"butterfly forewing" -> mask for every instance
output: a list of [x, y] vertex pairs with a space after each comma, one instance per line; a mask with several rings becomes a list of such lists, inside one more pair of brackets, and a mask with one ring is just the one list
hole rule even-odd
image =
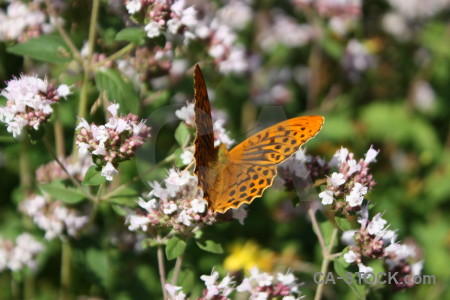
[[321, 129], [324, 119], [322, 116], [304, 116], [287, 120], [274, 125], [250, 137], [238, 145], [230, 151], [229, 155], [231, 163], [247, 163], [259, 165], [275, 165], [281, 163], [293, 154], [308, 140], [316, 135]]
[[195, 114], [195, 121], [197, 133], [194, 143], [195, 146], [194, 155], [196, 166], [194, 171], [198, 178], [198, 184], [204, 191], [205, 198], [208, 198], [208, 194], [210, 190], [210, 184], [207, 179], [207, 173], [209, 170], [211, 162], [215, 162], [217, 159], [217, 150], [214, 149], [214, 141], [213, 124], [211, 114], [211, 110], [206, 87], [201, 70], [196, 64], [194, 74], [194, 96], [195, 100], [194, 104]]

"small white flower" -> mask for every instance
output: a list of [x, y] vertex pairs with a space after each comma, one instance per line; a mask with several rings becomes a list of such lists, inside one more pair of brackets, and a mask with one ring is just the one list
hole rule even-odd
[[384, 229], [386, 224], [387, 224], [387, 221], [381, 218], [381, 213], [377, 213], [369, 223], [367, 227], [367, 232], [368, 230], [369, 234], [377, 235], [378, 234]]
[[373, 273], [373, 268], [366, 266], [361, 263], [359, 265], [358, 263], [359, 273], [365, 273], [361, 275], [362, 278], [366, 278], [370, 277]]
[[167, 23], [167, 27], [169, 32], [173, 34], [177, 34], [179, 30], [182, 25], [182, 22], [180, 20], [176, 19], [170, 19]]
[[331, 165], [340, 167], [339, 166], [347, 159], [349, 152], [350, 151], [346, 148], [342, 147], [339, 150], [338, 149], [330, 162]]
[[107, 179], [105, 180], [111, 181], [113, 180], [113, 176], [117, 175], [118, 173], [117, 169], [115, 169], [111, 162], [109, 162], [102, 168], [101, 175], [103, 176]]
[[127, 222], [129, 224], [128, 229], [131, 231], [135, 231], [139, 229], [145, 231], [148, 229], [148, 225], [150, 222], [149, 218], [145, 217], [147, 216], [132, 215], [128, 217]]
[[181, 19], [181, 22], [188, 27], [194, 27], [198, 22], [197, 17], [197, 13], [196, 9], [192, 6], [188, 7], [183, 11]]
[[139, 197], [138, 203], [140, 207], [144, 208], [147, 212], [150, 212], [155, 211], [159, 209], [159, 203], [156, 199], [152, 199], [146, 202], [145, 200]]
[[237, 286], [236, 290], [239, 292], [251, 292], [253, 288], [251, 284], [249, 279], [248, 278], [244, 278], [244, 279], [240, 285], [238, 286]]
[[361, 194], [352, 191], [349, 195], [347, 195], [345, 199], [348, 203], [350, 207], [354, 207], [359, 206], [363, 203], [364, 198]]
[[345, 178], [343, 174], [335, 172], [333, 172], [330, 178], [330, 182], [333, 187], [337, 187], [345, 183]]
[[152, 21], [144, 27], [145, 32], [146, 30], [147, 35], [149, 38], [153, 38], [159, 36], [161, 33], [161, 26], [159, 23], [155, 22]]
[[365, 157], [365, 163], [369, 163], [377, 161], [376, 160], [376, 156], [377, 156], [379, 152], [372, 148], [372, 145], [366, 154]]
[[268, 299], [269, 296], [268, 293], [264, 292], [257, 292], [256, 294], [252, 294], [250, 298], [252, 300], [264, 300]]
[[168, 283], [166, 283], [165, 286], [166, 291], [168, 292], [171, 298], [169, 299], [174, 300], [184, 300], [185, 298], [185, 294], [181, 291], [181, 287], [175, 286]]
[[203, 199], [199, 199], [195, 198], [197, 199], [193, 199], [190, 204], [191, 204], [192, 210], [196, 213], [204, 213], [207, 207], [207, 202]]
[[81, 154], [85, 154], [89, 152], [90, 145], [86, 143], [78, 143], [78, 147], [80, 155]]
[[418, 262], [413, 264], [411, 267], [412, 269], [412, 274], [415, 276], [419, 276], [421, 274], [423, 267], [423, 263], [424, 261], [422, 260]]
[[[103, 156], [107, 154], [106, 149], [104, 145], [104, 143], [100, 143], [94, 151], [92, 151], [92, 154], [97, 155]], [[79, 144], [83, 144], [85, 143], [81, 143]]]
[[347, 230], [349, 231], [344, 231], [342, 235], [341, 240], [344, 244], [349, 245], [355, 245], [354, 236], [356, 232], [356, 230]]
[[356, 160], [352, 159], [347, 162], [348, 166], [349, 166], [348, 175], [352, 175], [352, 174], [361, 170], [361, 165], [356, 162]]
[[244, 221], [248, 214], [245, 208], [245, 206], [240, 206], [240, 207], [236, 209], [232, 209], [232, 218], [237, 219], [241, 225], [244, 225]]
[[140, 11], [142, 7], [142, 5], [141, 0], [128, 0], [126, 3], [126, 8], [129, 14], [134, 14]]
[[191, 226], [192, 222], [192, 218], [184, 209], [179, 215], [177, 219], [178, 222], [184, 224], [186, 226]]
[[328, 205], [332, 204], [334, 200], [333, 196], [333, 192], [328, 190], [325, 190], [320, 193], [319, 194], [319, 198], [323, 199], [322, 200], [321, 203], [324, 205]]
[[284, 285], [289, 286], [293, 284], [295, 284], [296, 279], [294, 275], [292, 273], [288, 272], [286, 274], [280, 273], [277, 274], [277, 280], [283, 284]]
[[205, 282], [205, 286], [208, 288], [211, 286], [215, 285], [216, 281], [218, 280], [219, 276], [218, 272], [213, 270], [211, 274], [212, 275], [204, 275], [200, 276], [200, 279]]
[[356, 253], [355, 252], [350, 250], [350, 251], [344, 254], [344, 260], [348, 263], [352, 263], [356, 261], [357, 257]]
[[192, 126], [194, 125], [195, 115], [194, 109], [194, 105], [193, 103], [189, 103], [185, 106], [184, 106], [180, 109], [175, 111], [175, 115], [180, 119], [184, 121], [187, 125]]
[[119, 104], [112, 104], [108, 106], [107, 109], [111, 114], [114, 118], [115, 117], [118, 115], [118, 110], [120, 106]]
[[176, 204], [172, 202], [165, 204], [163, 210], [164, 214], [169, 215], [175, 212], [178, 208]]
[[58, 87], [57, 92], [58, 96], [65, 98], [71, 94], [73, 93], [70, 91], [70, 87], [67, 85], [63, 84]]
[[89, 124], [84, 118], [80, 118], [80, 121], [76, 128], [76, 130], [78, 130], [82, 128], [87, 129], [85, 130], [89, 130], [91, 129]]
[[181, 160], [182, 159], [183, 164], [187, 165], [193, 161], [194, 157], [194, 156], [191, 150], [189, 149], [185, 149], [181, 155], [180, 156]]

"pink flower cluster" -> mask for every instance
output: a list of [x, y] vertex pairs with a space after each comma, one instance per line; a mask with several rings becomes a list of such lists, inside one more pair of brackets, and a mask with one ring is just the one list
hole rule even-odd
[[113, 104], [108, 107], [108, 110], [112, 115], [107, 124], [98, 126], [94, 124], [90, 124], [83, 118], [77, 127], [78, 132], [76, 140], [80, 153], [91, 153], [94, 157], [94, 163], [103, 168], [101, 173], [107, 180], [111, 181], [114, 175], [118, 175], [117, 167], [119, 162], [127, 160], [136, 155], [136, 150], [144, 144], [150, 137], [150, 128], [145, 125], [144, 121], [139, 121], [139, 117], [130, 113], [123, 117], [118, 117], [119, 104]]
[[65, 98], [71, 93], [69, 87], [63, 84], [56, 88], [53, 85], [49, 84], [47, 79], [42, 80], [36, 76], [22, 76], [9, 81], [5, 89], [0, 92], [7, 100], [6, 106], [0, 108], [0, 121], [8, 125], [7, 131], [12, 133], [14, 137], [19, 136], [24, 128], [26, 127], [38, 130], [40, 125], [46, 122], [53, 112], [51, 105], [59, 101], [61, 97]]
[[327, 179], [327, 184], [325, 190], [319, 194], [323, 205], [332, 205], [333, 210], [345, 215], [359, 211], [363, 202], [365, 196], [369, 190], [371, 190], [376, 183], [373, 178], [372, 174], [369, 173], [369, 164], [374, 161], [379, 151], [370, 148], [366, 154], [365, 158], [358, 161], [354, 160], [354, 154], [349, 152], [345, 147], [338, 150], [329, 164], [333, 166], [337, 166], [339, 172], [334, 172]]
[[411, 279], [415, 276], [420, 275], [423, 263], [423, 261], [419, 261], [419, 254], [413, 246], [402, 244], [396, 242], [397, 235], [395, 231], [388, 229], [387, 221], [382, 218], [382, 214], [378, 213], [370, 220], [367, 206], [364, 206], [359, 215], [358, 221], [361, 225], [358, 230], [345, 231], [342, 238], [344, 243], [349, 245], [349, 251], [344, 254], [344, 260], [349, 263], [358, 265], [360, 272], [367, 273], [373, 273], [373, 268], [366, 266], [370, 260], [378, 259], [383, 261], [386, 267], [387, 271], [393, 273], [398, 272], [397, 281], [392, 283], [395, 290], [412, 287], [414, 284], [414, 280], [407, 280], [407, 274]]
[[193, 6], [186, 6], [186, 0], [126, 0], [125, 3], [128, 12], [132, 15], [143, 18], [143, 23], [146, 24], [144, 28], [149, 38], [154, 38], [166, 33], [173, 36], [184, 36], [185, 42], [190, 39], [194, 38], [196, 36], [190, 31], [197, 23], [197, 12]]
[[147, 199], [140, 198], [138, 203], [143, 211], [129, 215], [127, 219], [128, 227], [131, 231], [139, 230], [147, 231], [149, 226], [158, 227], [158, 226], [169, 227], [181, 232], [193, 227], [212, 224], [216, 222], [216, 216], [208, 210], [207, 203], [203, 198], [203, 191], [197, 188], [197, 177], [190, 174], [186, 171], [180, 172], [174, 169], [170, 169], [168, 177], [164, 180], [165, 186], [164, 188], [157, 182], [150, 183], [153, 189], [145, 198]]
[[44, 246], [40, 242], [36, 241], [34, 237], [27, 233], [23, 233], [16, 238], [15, 242], [11, 240], [5, 240], [0, 237], [0, 272], [6, 269], [13, 271], [19, 271], [25, 268], [35, 269], [37, 266], [36, 256], [42, 251], [44, 250]]
[[69, 236], [73, 237], [78, 235], [88, 222], [88, 217], [86, 216], [79, 215], [77, 211], [74, 209], [69, 208], [63, 205], [62, 201], [51, 201], [46, 197], [38, 195], [31, 195], [30, 197], [20, 203], [20, 210], [27, 215], [32, 218], [33, 221], [37, 226], [45, 231], [45, 237], [47, 240], [51, 240], [57, 237], [63, 238], [65, 236]]
[[[241, 284], [235, 287], [235, 282], [233, 277], [228, 275], [219, 281], [219, 273], [213, 270], [211, 275], [203, 275], [199, 278], [204, 282], [206, 287], [203, 291], [202, 295], [198, 300], [231, 300], [230, 295], [235, 292], [238, 299], [249, 299], [253, 300], [262, 299], [268, 300], [269, 299], [294, 300], [302, 298], [298, 289], [299, 285], [295, 276], [289, 272], [285, 274], [279, 272], [275, 276], [269, 273], [261, 272], [256, 266], [250, 270], [250, 274], [244, 278]], [[180, 288], [166, 283], [165, 287], [172, 299], [185, 300], [186, 296]]]

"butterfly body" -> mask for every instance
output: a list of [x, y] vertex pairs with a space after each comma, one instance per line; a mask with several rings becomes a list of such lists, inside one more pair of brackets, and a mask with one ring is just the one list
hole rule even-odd
[[245, 203], [250, 203], [256, 198], [262, 196], [264, 190], [271, 186], [277, 173], [277, 165], [289, 158], [309, 139], [315, 136], [320, 130], [325, 119], [321, 116], [306, 116], [294, 118], [281, 122], [261, 131], [255, 135], [250, 137], [229, 151], [224, 144], [214, 147], [214, 137], [210, 105], [203, 77], [197, 64], [194, 74], [195, 108], [195, 121], [197, 128], [197, 135], [194, 142], [195, 146], [194, 156], [196, 163], [196, 167], [194, 171], [198, 178], [198, 185], [203, 191], [210, 210], [223, 213], [231, 208], [236, 208]]

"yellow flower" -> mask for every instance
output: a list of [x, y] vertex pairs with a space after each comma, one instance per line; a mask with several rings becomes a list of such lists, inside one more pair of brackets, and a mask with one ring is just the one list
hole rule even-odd
[[272, 270], [274, 266], [276, 259], [276, 255], [273, 251], [261, 248], [256, 242], [252, 241], [248, 241], [243, 244], [235, 244], [230, 247], [230, 255], [225, 259], [224, 264], [224, 268], [231, 272], [243, 270], [249, 270], [256, 265], [260, 270], [268, 272]]

